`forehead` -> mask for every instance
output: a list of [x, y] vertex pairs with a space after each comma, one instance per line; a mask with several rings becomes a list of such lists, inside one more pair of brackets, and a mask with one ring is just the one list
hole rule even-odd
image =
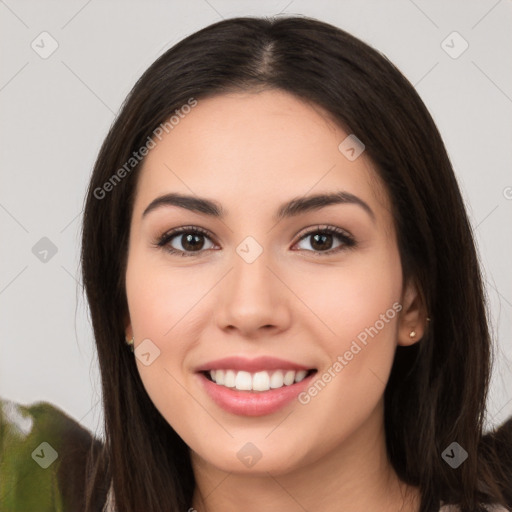
[[223, 203], [238, 202], [243, 196], [245, 206], [260, 209], [267, 203], [276, 204], [286, 198], [309, 194], [345, 190], [388, 210], [387, 195], [369, 160], [364, 153], [352, 162], [340, 151], [339, 146], [349, 135], [319, 106], [307, 103], [286, 92], [278, 90], [266, 90], [261, 92], [224, 94], [197, 101], [197, 105], [181, 116], [169, 131], [161, 136], [144, 160], [138, 179], [135, 209], [140, 210], [156, 196], [166, 192], [177, 191], [211, 197]]

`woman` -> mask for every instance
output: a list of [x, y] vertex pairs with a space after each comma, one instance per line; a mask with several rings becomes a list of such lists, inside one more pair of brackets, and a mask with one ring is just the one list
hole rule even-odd
[[83, 279], [91, 312], [102, 377], [106, 438], [100, 457], [91, 455], [86, 510], [96, 510], [109, 488], [104, 510], [131, 511], [323, 510], [446, 511], [507, 510], [511, 505], [511, 421], [497, 433], [483, 436], [482, 428], [490, 371], [491, 348], [478, 260], [464, 206], [445, 147], [433, 121], [413, 87], [385, 57], [342, 30], [314, 19], [292, 17], [275, 19], [239, 18], [222, 21], [191, 35], [163, 54], [136, 83], [102, 146], [92, 176], [85, 205], [82, 244]]
[[[103, 379], [107, 451], [117, 510], [262, 510], [438, 510], [441, 502], [459, 505], [462, 510], [479, 510], [479, 503], [505, 504], [506, 481], [496, 474], [500, 459], [482, 441], [482, 417], [489, 374], [489, 341], [478, 262], [464, 206], [444, 145], [428, 112], [411, 85], [384, 56], [335, 27], [308, 18], [240, 19], [221, 21], [190, 36], [162, 55], [137, 82], [102, 148], [90, 184], [83, 229], [83, 275], [91, 310]], [[125, 339], [134, 341], [136, 358], [121, 346]]]

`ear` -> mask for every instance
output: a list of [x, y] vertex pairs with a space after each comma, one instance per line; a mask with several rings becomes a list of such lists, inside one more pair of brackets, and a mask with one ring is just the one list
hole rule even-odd
[[409, 279], [404, 288], [402, 295], [402, 309], [399, 320], [397, 345], [409, 346], [421, 340], [425, 333], [427, 321], [427, 315], [423, 300], [417, 286], [413, 280]]

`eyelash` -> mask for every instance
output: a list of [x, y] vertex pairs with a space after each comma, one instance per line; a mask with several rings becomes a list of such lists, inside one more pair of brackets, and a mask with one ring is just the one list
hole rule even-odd
[[[324, 256], [355, 247], [356, 243], [355, 239], [345, 231], [334, 226], [324, 226], [318, 225], [313, 229], [303, 234], [296, 243], [298, 243], [309, 236], [316, 234], [323, 234], [336, 235], [342, 242], [340, 246], [324, 251], [305, 250], [317, 256]], [[158, 238], [153, 244], [154, 246], [162, 249], [172, 254], [184, 257], [191, 257], [206, 251], [203, 250], [186, 252], [176, 249], [168, 245], [171, 240], [178, 235], [183, 234], [201, 234], [209, 238], [213, 238], [207, 230], [196, 226], [184, 226], [165, 233]]]

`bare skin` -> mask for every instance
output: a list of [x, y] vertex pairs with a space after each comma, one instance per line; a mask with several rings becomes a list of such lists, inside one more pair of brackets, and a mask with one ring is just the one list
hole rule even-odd
[[[160, 413], [190, 447], [197, 486], [191, 506], [200, 512], [311, 511], [331, 512], [369, 510], [414, 512], [419, 510], [419, 491], [400, 482], [385, 453], [383, 396], [397, 345], [415, 344], [423, 335], [425, 316], [417, 290], [412, 282], [404, 282], [388, 195], [365, 153], [351, 162], [337, 147], [348, 135], [319, 108], [311, 106], [286, 93], [277, 91], [224, 95], [200, 101], [147, 155], [139, 179], [131, 224], [126, 286], [130, 317], [126, 322], [126, 337], [135, 337], [135, 347], [148, 338], [161, 352], [148, 367], [137, 358], [137, 366], [145, 388]], [[322, 390], [302, 402], [295, 400], [274, 413], [253, 417], [231, 413], [218, 406], [203, 389], [196, 368], [207, 361], [234, 355], [250, 358], [269, 355], [317, 369], [318, 377], [329, 372], [332, 378]], [[332, 204], [277, 221], [272, 218], [280, 206], [292, 198], [344, 191], [364, 201]], [[222, 219], [167, 204], [142, 215], [153, 199], [171, 192], [207, 198], [220, 203], [226, 214]], [[163, 234], [182, 226], [198, 226], [210, 234], [198, 236], [197, 250], [186, 244], [185, 234], [178, 234], [166, 245], [191, 255], [182, 257], [154, 244]], [[250, 235], [264, 251], [250, 264], [235, 250]], [[313, 237], [327, 226], [339, 227], [356, 242], [352, 245], [335, 234], [327, 238], [324, 251]], [[257, 447], [262, 457], [249, 468], [236, 455], [248, 441]], [[355, 355], [347, 354], [354, 341], [370, 326], [379, 327]], [[339, 371], [332, 370], [340, 355], [347, 364]]]

